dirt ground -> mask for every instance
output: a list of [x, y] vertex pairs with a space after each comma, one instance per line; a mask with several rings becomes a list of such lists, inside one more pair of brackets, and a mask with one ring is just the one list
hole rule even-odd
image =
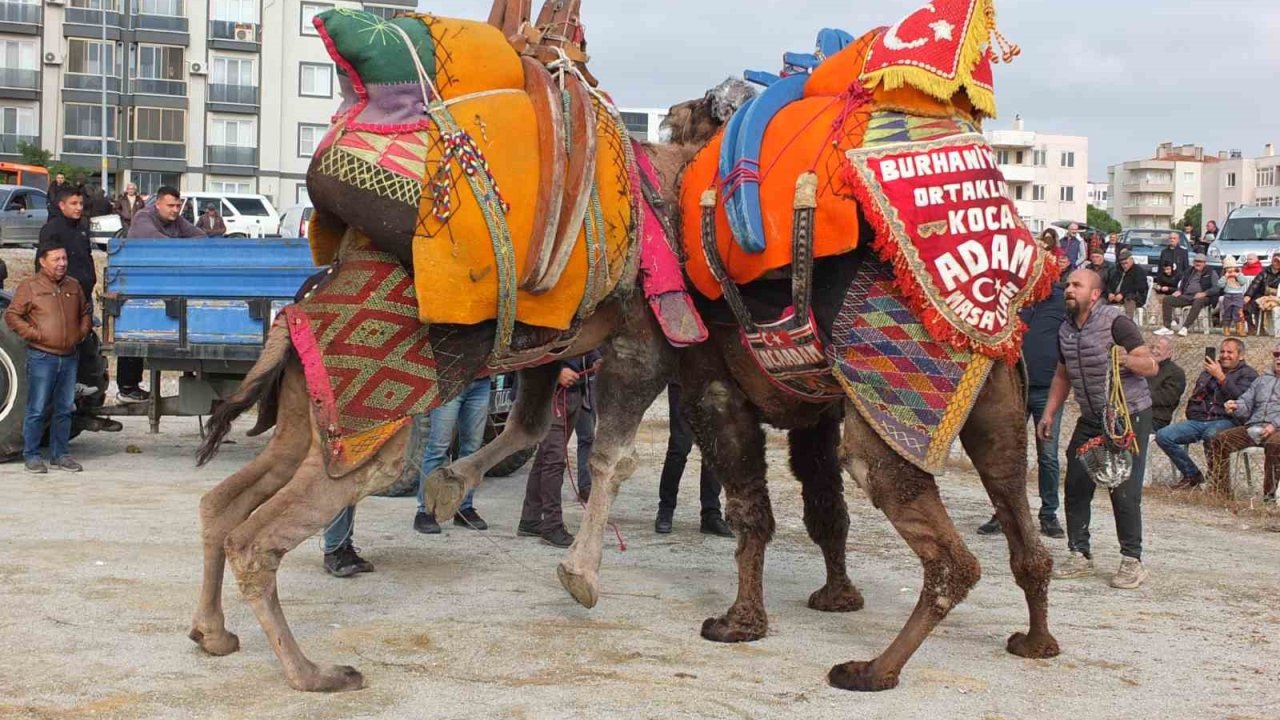
[[[476, 505], [492, 527], [484, 533], [449, 526], [441, 537], [412, 532], [413, 499], [370, 498], [359, 507], [356, 541], [378, 571], [342, 581], [325, 575], [315, 539], [285, 558], [280, 590], [294, 630], [314, 661], [354, 664], [366, 674], [367, 689], [332, 697], [290, 691], [252, 615], [231, 586], [226, 591], [228, 626], [242, 637], [242, 651], [225, 659], [205, 656], [185, 637], [201, 571], [196, 512], [198, 496], [259, 451], [264, 441], [237, 434], [213, 464], [197, 471], [191, 460], [199, 438], [194, 419], [166, 419], [160, 435], [147, 435], [145, 419], [127, 420], [124, 435], [89, 434], [72, 444], [87, 472], [30, 477], [13, 464], [0, 467], [6, 498], [0, 509], [0, 541], [8, 555], [0, 567], [0, 636], [9, 669], [0, 675], [0, 718], [420, 718], [775, 718], [1280, 718], [1280, 536], [1276, 514], [1201, 507], [1158, 492], [1146, 505], [1146, 548], [1152, 581], [1136, 593], [1111, 590], [1105, 582], [1119, 558], [1105, 498], [1095, 505], [1096, 577], [1053, 585], [1051, 619], [1064, 653], [1056, 660], [1026, 661], [1004, 653], [1005, 636], [1026, 626], [1026, 608], [1009, 572], [1004, 542], [972, 533], [991, 511], [974, 474], [957, 468], [940, 482], [953, 516], [985, 568], [983, 581], [921, 648], [894, 691], [866, 696], [830, 689], [823, 679], [832, 663], [872, 657], [890, 641], [914, 605], [921, 578], [915, 558], [859, 491], [851, 490], [850, 571], [868, 601], [865, 610], [846, 616], [807, 610], [805, 600], [823, 581], [822, 561], [803, 530], [797, 486], [786, 469], [780, 436], [770, 436], [770, 475], [778, 529], [766, 563], [766, 595], [772, 631], [762, 642], [724, 647], [698, 638], [701, 621], [728, 608], [737, 587], [732, 542], [698, 534], [695, 471], [688, 472], [673, 535], [653, 535], [657, 477], [665, 444], [664, 409], [656, 406], [638, 447], [642, 468], [620, 493], [616, 515], [628, 549], [607, 544], [601, 603], [593, 611], [580, 608], [560, 589], [552, 571], [560, 553], [514, 533], [525, 474], [486, 483]], [[1048, 541], [1057, 559], [1066, 553], [1063, 541]], [[567, 507], [567, 522], [574, 528], [581, 512]]]

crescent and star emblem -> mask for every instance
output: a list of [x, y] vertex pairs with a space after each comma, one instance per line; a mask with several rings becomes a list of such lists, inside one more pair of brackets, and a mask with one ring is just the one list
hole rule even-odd
[[[898, 51], [913, 50], [922, 47], [932, 41], [943, 40], [953, 40], [955, 26], [951, 23], [944, 19], [933, 22], [927, 26], [933, 31], [933, 37], [924, 36], [908, 41], [901, 39], [898, 35], [903, 23], [909, 18], [904, 18], [888, 30], [884, 37], [883, 44], [890, 50]], [[936, 13], [933, 3], [929, 3], [921, 9]]]

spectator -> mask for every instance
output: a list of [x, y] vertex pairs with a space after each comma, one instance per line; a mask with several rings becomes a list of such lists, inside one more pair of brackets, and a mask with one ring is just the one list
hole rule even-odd
[[1221, 320], [1224, 335], [1229, 336], [1234, 332], [1242, 337], [1247, 336], [1246, 326], [1243, 313], [1244, 301], [1244, 295], [1248, 284], [1242, 276], [1234, 258], [1230, 256], [1223, 259], [1223, 277], [1219, 279], [1219, 289], [1222, 295]]
[[40, 242], [60, 246], [66, 251], [67, 261], [66, 273], [81, 286], [82, 296], [91, 303], [97, 280], [95, 265], [92, 258], [88, 221], [83, 217], [84, 198], [77, 190], [69, 188], [63, 190], [61, 195], [53, 200], [58, 210], [56, 214], [51, 214], [39, 233]]
[[1105, 251], [1100, 245], [1091, 247], [1088, 261], [1084, 267], [1097, 273], [1104, 283], [1104, 286], [1109, 280], [1113, 265], [1105, 260]]
[[51, 241], [42, 240], [36, 249], [40, 271], [20, 284], [4, 316], [7, 326], [27, 342], [27, 402], [23, 428], [23, 453], [26, 471], [33, 473], [47, 473], [48, 467], [40, 455], [40, 446], [48, 422], [50, 463], [54, 468], [77, 473], [84, 468], [69, 455], [71, 416], [74, 409], [78, 358], [76, 347], [91, 329], [92, 315], [79, 283], [67, 276], [67, 250]]
[[1181, 236], [1177, 231], [1169, 233], [1168, 246], [1160, 251], [1159, 262], [1162, 266], [1165, 262], [1171, 262], [1175, 268], [1175, 274], [1183, 277], [1190, 269], [1189, 255], [1187, 249], [1181, 245]]
[[[413, 461], [421, 463], [418, 491], [418, 507], [413, 524], [414, 529], [423, 534], [439, 534], [442, 530], [434, 515], [427, 512], [425, 501], [425, 480], [435, 470], [444, 464], [456, 433], [458, 444], [457, 459], [476, 453], [484, 443], [484, 435], [488, 417], [492, 382], [488, 377], [472, 381], [459, 396], [431, 411], [429, 432], [423, 457]], [[453, 525], [478, 530], [486, 530], [488, 525], [473, 507], [474, 495], [473, 489], [467, 493], [460, 508], [453, 518]]]
[[1190, 246], [1190, 251], [1193, 253], [1208, 254], [1208, 243], [1202, 242], [1199, 231], [1190, 223], [1186, 223], [1183, 228], [1183, 232], [1187, 239]]
[[1174, 346], [1172, 339], [1166, 336], [1158, 338], [1152, 343], [1152, 354], [1158, 363], [1159, 369], [1156, 375], [1147, 379], [1152, 401], [1153, 431], [1158, 432], [1171, 424], [1173, 416], [1181, 402], [1182, 396], [1186, 388], [1185, 372], [1172, 358]]
[[1236, 427], [1219, 433], [1209, 444], [1209, 452], [1213, 460], [1211, 464], [1211, 488], [1221, 493], [1229, 491], [1228, 482], [1229, 460], [1232, 453], [1250, 447], [1262, 446], [1264, 450], [1264, 503], [1276, 504], [1277, 482], [1280, 478], [1280, 434], [1275, 431], [1280, 425], [1280, 344], [1273, 349], [1273, 367], [1270, 373], [1259, 376], [1239, 399], [1226, 403], [1226, 409], [1236, 419], [1245, 422], [1244, 427]]
[[1251, 280], [1259, 274], [1262, 273], [1264, 268], [1260, 261], [1259, 256], [1255, 253], [1250, 253], [1246, 255], [1246, 260], [1241, 269], [1241, 274]]
[[583, 399], [583, 404], [578, 414], [574, 430], [577, 446], [577, 484], [579, 497], [585, 502], [589, 499], [592, 487], [592, 479], [589, 462], [595, 438], [596, 421], [595, 396], [596, 383], [588, 375], [586, 390]]
[[101, 186], [94, 186], [89, 192], [86, 198], [87, 206], [85, 212], [86, 217], [90, 218], [103, 216], [112, 214], [113, 210], [111, 201], [106, 195]]
[[[1057, 339], [1059, 329], [1066, 319], [1065, 298], [1065, 281], [1068, 275], [1062, 275], [1054, 285], [1051, 295], [1039, 303], [1021, 311], [1020, 318], [1027, 326], [1022, 347], [1022, 355], [1026, 368], [1028, 384], [1026, 403], [1026, 414], [1037, 428], [1045, 416], [1045, 412], [1058, 360]], [[1062, 409], [1061, 404], [1052, 419], [1052, 428], [1047, 439], [1036, 435], [1038, 482], [1041, 505], [1039, 511], [1041, 533], [1054, 539], [1064, 537], [1065, 533], [1057, 517], [1059, 502], [1059, 444]], [[989, 535], [1000, 533], [1003, 528], [994, 514], [990, 520], [978, 528], [978, 534]]]
[[129, 183], [119, 198], [118, 203], [118, 213], [124, 228], [127, 232], [131, 224], [134, 215], [145, 208], [145, 202], [142, 197], [138, 194], [136, 185], [133, 183]]
[[1082, 267], [1087, 261], [1088, 250], [1087, 243], [1081, 235], [1078, 223], [1071, 223], [1066, 234], [1058, 244], [1066, 253], [1071, 266], [1075, 268]]
[[1207, 248], [1215, 242], [1219, 233], [1218, 227], [1215, 220], [1207, 220], [1205, 231], [1203, 237], [1203, 243]]
[[1215, 271], [1207, 266], [1207, 256], [1198, 253], [1193, 258], [1192, 268], [1183, 277], [1176, 291], [1162, 300], [1162, 327], [1154, 332], [1158, 335], [1173, 334], [1173, 311], [1177, 308], [1191, 306], [1188, 315], [1177, 331], [1178, 336], [1187, 336], [1189, 327], [1193, 326], [1199, 314], [1204, 307], [1212, 305], [1218, 292], [1218, 277]]
[[56, 204], [57, 199], [65, 191], [75, 189], [73, 185], [67, 181], [65, 174], [61, 173], [57, 173], [54, 180], [49, 185], [47, 191], [47, 197], [49, 201], [48, 210], [48, 217], [52, 218], [58, 215], [59, 210]]
[[1204, 369], [1198, 378], [1187, 403], [1185, 421], [1169, 425], [1156, 433], [1156, 443], [1168, 456], [1181, 477], [1175, 487], [1182, 489], [1193, 488], [1203, 483], [1204, 476], [1187, 451], [1189, 445], [1196, 442], [1207, 442], [1219, 433], [1236, 425], [1225, 405], [1227, 401], [1236, 399], [1245, 392], [1259, 374], [1243, 359], [1245, 350], [1244, 343], [1237, 338], [1228, 338], [1221, 343], [1216, 360], [1206, 355], [1203, 361]]
[[1112, 587], [1131, 590], [1140, 586], [1149, 575], [1142, 564], [1142, 529], [1141, 506], [1142, 486], [1152, 414], [1149, 390], [1144, 378], [1154, 376], [1159, 369], [1137, 326], [1116, 308], [1100, 302], [1103, 289], [1095, 273], [1079, 271], [1071, 273], [1065, 293], [1067, 318], [1058, 331], [1059, 356], [1046, 407], [1036, 432], [1044, 441], [1052, 438], [1053, 420], [1070, 393], [1074, 393], [1080, 413], [1066, 453], [1068, 461], [1065, 486], [1065, 505], [1070, 559], [1054, 576], [1060, 579], [1085, 577], [1093, 573], [1089, 528], [1092, 501], [1096, 486], [1078, 453], [1090, 441], [1103, 435], [1103, 415], [1109, 401], [1106, 390], [1112, 347], [1119, 346], [1124, 351], [1120, 376], [1127, 410], [1132, 419], [1138, 449], [1129, 479], [1111, 491], [1111, 502], [1121, 547], [1122, 562], [1110, 582]]
[[1106, 299], [1108, 304], [1122, 306], [1127, 317], [1133, 319], [1137, 309], [1143, 307], [1147, 300], [1149, 289], [1147, 273], [1145, 268], [1137, 266], [1129, 249], [1121, 249], [1118, 254], [1118, 266], [1112, 268], [1109, 275], [1104, 278], [1106, 290]]
[[600, 356], [598, 350], [561, 363], [556, 400], [556, 412], [548, 432], [539, 445], [529, 474], [518, 532], [519, 536], [540, 536], [542, 543], [555, 547], [568, 548], [575, 538], [564, 528], [561, 496], [566, 463], [567, 442], [583, 400], [588, 374], [598, 367]]
[[1113, 250], [1117, 257], [1122, 249], [1129, 249], [1128, 245], [1121, 243], [1119, 233], [1110, 233], [1107, 238], [1107, 242]]
[[205, 205], [204, 209], [201, 215], [197, 220], [196, 227], [203, 232], [209, 237], [220, 237], [226, 234], [226, 227], [222, 217], [214, 204], [210, 203]]
[[1038, 238], [1043, 248], [1048, 252], [1052, 253], [1059, 248], [1057, 237], [1055, 233], [1052, 229], [1045, 229]]
[[1251, 331], [1260, 329], [1262, 325], [1262, 313], [1269, 313], [1280, 304], [1280, 250], [1272, 254], [1269, 266], [1255, 277], [1245, 295], [1245, 306], [1247, 319], [1253, 320]]
[[[669, 437], [666, 455], [660, 477], [658, 509], [654, 527], [656, 533], [664, 534], [670, 533], [679, 490], [679, 486], [694, 439], [693, 430], [681, 409], [679, 385], [668, 385], [669, 421]], [[722, 515], [720, 501], [721, 485], [704, 458], [701, 464], [699, 476], [701, 513], [700, 529], [702, 533], [724, 537], [734, 537]]]
[[[1162, 304], [1177, 291], [1182, 279], [1176, 272], [1174, 264], [1170, 262], [1163, 262], [1160, 266], [1158, 272], [1152, 279], [1153, 290], [1160, 298]], [[1157, 330], [1155, 334], [1163, 334]]]

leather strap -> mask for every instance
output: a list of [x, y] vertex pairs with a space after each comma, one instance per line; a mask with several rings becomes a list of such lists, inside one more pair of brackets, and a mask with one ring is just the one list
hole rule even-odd
[[701, 242], [704, 256], [710, 271], [721, 287], [724, 299], [729, 306], [743, 331], [748, 332], [756, 332], [756, 326], [747, 309], [737, 286], [729, 277], [720, 257], [716, 235], [716, 218], [717, 194], [714, 189], [708, 189], [702, 194], [700, 202], [701, 210]]
[[801, 174], [796, 183], [796, 191], [793, 206], [792, 269], [792, 298], [795, 316], [807, 322], [810, 315], [811, 293], [810, 283], [813, 269], [813, 229], [816, 210], [817, 174], [810, 171]]

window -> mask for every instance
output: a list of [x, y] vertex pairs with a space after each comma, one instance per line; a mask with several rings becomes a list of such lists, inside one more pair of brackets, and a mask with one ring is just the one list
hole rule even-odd
[[413, 11], [410, 8], [372, 5], [364, 5], [364, 11], [372, 14], [384, 20], [390, 20], [398, 13]]
[[1016, 185], [1012, 186], [1015, 201], [1016, 200], [1024, 200], [1024, 190], [1025, 186], [1021, 184]]
[[1014, 165], [1024, 165], [1024, 151], [1019, 150], [1014, 153]]
[[0, 135], [26, 137], [33, 137], [37, 134], [34, 108], [20, 107], [0, 106]]
[[629, 133], [639, 139], [644, 140], [648, 138], [649, 119], [647, 113], [635, 112], [621, 112], [621, 117]]
[[1032, 201], [1044, 201], [1046, 194], [1046, 185], [1032, 185]]
[[[247, 194], [253, 192], [250, 182], [238, 180], [210, 180], [208, 184], [209, 191], [219, 193]], [[227, 215], [226, 208], [220, 208], [220, 214]]]
[[95, 10], [106, 10], [110, 12], [116, 12], [119, 4], [114, 0], [71, 0], [67, 3], [70, 7]]
[[996, 154], [997, 158], [997, 165], [1008, 165], [1010, 160], [1010, 155], [1009, 151], [1005, 150], [998, 150]]
[[135, 69], [135, 77], [140, 79], [157, 80], [180, 81], [185, 78], [184, 55], [183, 47], [150, 45], [141, 45], [137, 46], [137, 63]]
[[306, 2], [301, 3], [300, 34], [315, 36], [319, 34], [313, 23], [314, 17], [318, 14], [332, 7], [326, 4]]
[[1182, 197], [1182, 204], [1186, 207], [1190, 207], [1196, 204], [1196, 200], [1194, 195], [1184, 194]]
[[238, 213], [243, 216], [264, 217], [268, 217], [270, 213], [263, 201], [257, 198], [226, 198], [226, 201], [231, 204]]
[[1260, 187], [1265, 187], [1275, 185], [1276, 171], [1276, 166], [1270, 167], [1258, 168], [1256, 172], [1256, 185]]
[[1225, 187], [1230, 188], [1236, 187], [1236, 173], [1232, 172], [1225, 173]]
[[136, 0], [135, 10], [137, 14], [167, 17], [181, 17], [185, 16], [183, 0]]
[[328, 125], [299, 124], [298, 128], [298, 157], [310, 157], [314, 155], [316, 149], [328, 128]]
[[259, 0], [212, 0], [212, 19], [216, 21], [253, 24], [259, 24]]
[[325, 63], [305, 63], [300, 64], [300, 81], [299, 92], [300, 96], [332, 98], [332, 69], [330, 65]]
[[[103, 134], [102, 106], [98, 105], [69, 104], [64, 104], [64, 136], [72, 137], [100, 139]], [[113, 111], [108, 111], [107, 116], [108, 138], [118, 139], [118, 125], [117, 114]]]
[[0, 68], [9, 69], [34, 70], [38, 69], [36, 45], [34, 41], [8, 40], [0, 40]]
[[300, 184], [295, 187], [295, 202], [298, 204], [309, 204], [310, 202], [309, 192], [305, 184]]
[[176, 188], [180, 188], [180, 175], [176, 173], [167, 173], [148, 171], [132, 171], [131, 180], [137, 186], [140, 193], [153, 194], [162, 186], [168, 186]]
[[1068, 186], [1064, 186], [1060, 188], [1060, 202], [1074, 202], [1074, 187]]
[[216, 118], [212, 120], [209, 145], [217, 146], [256, 148], [257, 142], [256, 124], [254, 119], [220, 119]]
[[1235, 202], [1226, 202], [1226, 210], [1228, 215], [1238, 206]]
[[1189, 171], [1183, 173], [1183, 179], [1184, 183], [1190, 184], [1195, 182], [1195, 173]]
[[214, 57], [211, 66], [210, 83], [243, 87], [256, 87], [254, 59], [244, 58]]
[[120, 70], [115, 43], [73, 38], [68, 40], [67, 72], [81, 74], [119, 76]]
[[132, 140], [137, 142], [185, 144], [185, 110], [138, 107], [133, 109], [133, 127]]
[[1047, 167], [1047, 151], [1043, 149], [1033, 150], [1033, 165], [1037, 167]]
[[1061, 167], [1071, 168], [1075, 168], [1075, 153], [1072, 151], [1065, 151], [1061, 153]]

